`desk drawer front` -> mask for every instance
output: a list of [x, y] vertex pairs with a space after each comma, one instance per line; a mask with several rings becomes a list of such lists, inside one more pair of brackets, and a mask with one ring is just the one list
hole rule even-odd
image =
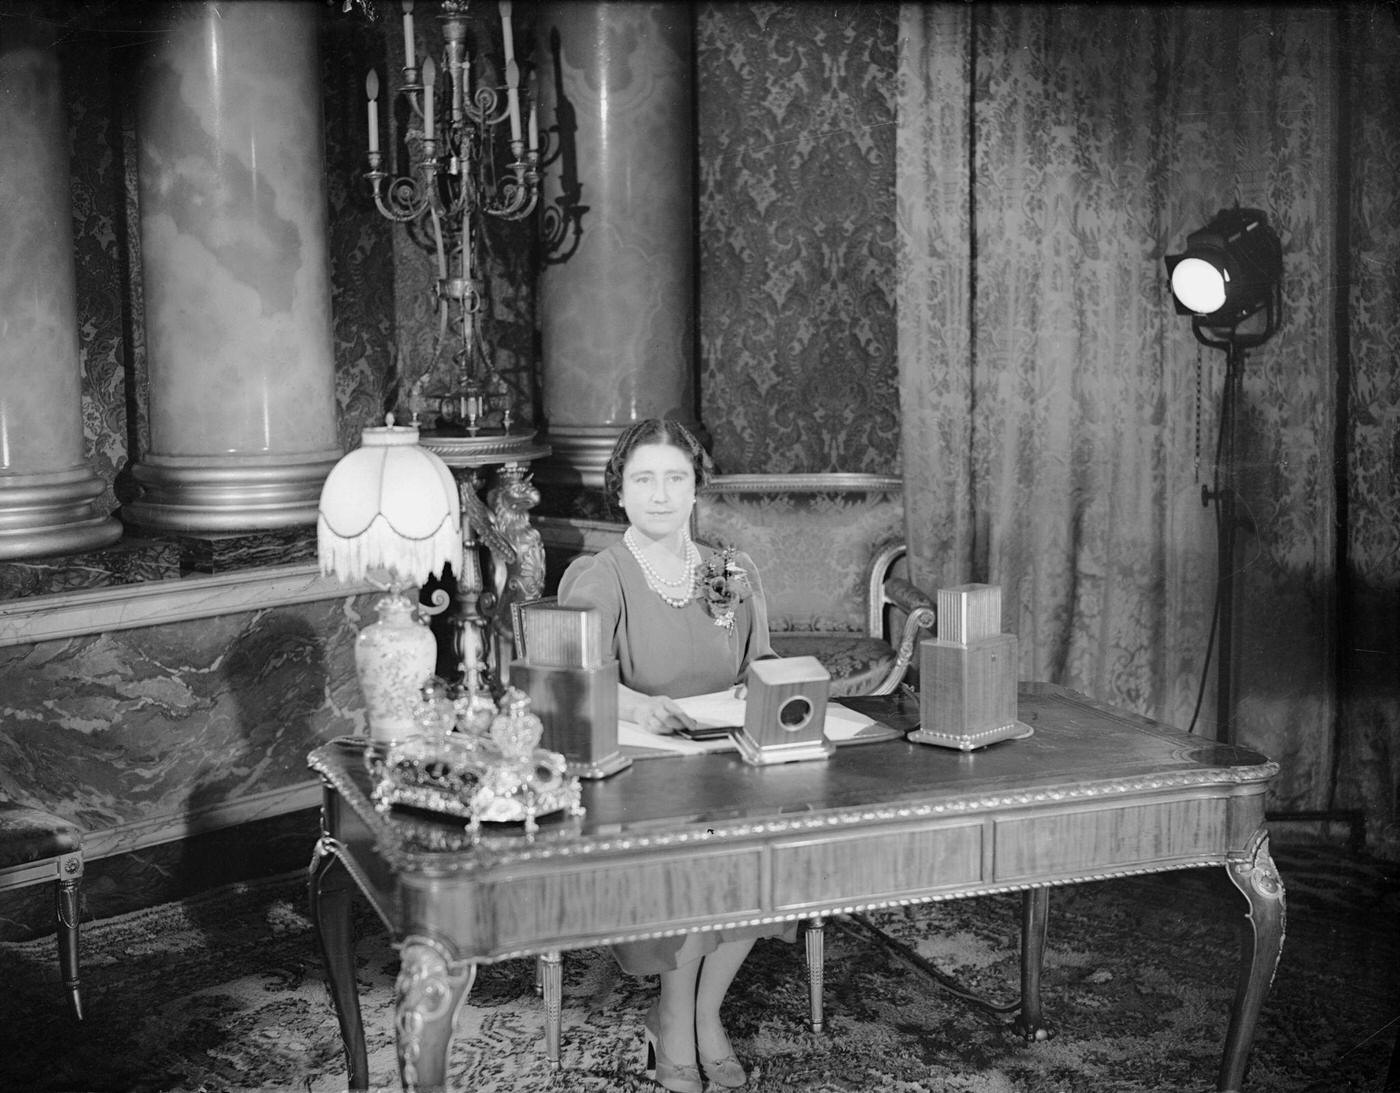
[[1222, 798], [1174, 799], [1143, 805], [1114, 807], [1108, 805], [1058, 814], [999, 819], [995, 822], [995, 881], [1002, 884], [1079, 877], [1100, 872], [1138, 868], [1165, 868], [1221, 858], [1229, 848], [1228, 802]]
[[479, 939], [483, 952], [508, 952], [549, 939], [583, 942], [601, 937], [656, 932], [664, 929], [754, 918], [761, 913], [762, 852], [757, 847], [704, 854], [676, 854], [647, 860], [639, 858], [622, 859], [608, 865], [574, 869], [562, 866], [533, 877], [519, 877], [495, 887], [493, 937]]
[[775, 912], [788, 913], [837, 904], [868, 905], [935, 894], [978, 884], [983, 877], [984, 820], [953, 823], [944, 821], [913, 826], [891, 826], [833, 839], [783, 841], [773, 849], [773, 899]]

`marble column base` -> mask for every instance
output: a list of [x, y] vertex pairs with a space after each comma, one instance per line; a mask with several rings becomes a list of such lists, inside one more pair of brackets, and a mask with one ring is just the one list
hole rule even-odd
[[624, 422], [614, 425], [551, 425], [547, 438], [552, 453], [550, 457], [534, 464], [534, 479], [541, 484], [579, 486], [595, 489], [602, 489], [605, 469], [617, 439], [632, 422]]
[[0, 475], [0, 560], [43, 557], [84, 552], [110, 545], [121, 537], [122, 529], [118, 520], [95, 511], [94, 503], [104, 490], [104, 484], [85, 467], [66, 471]]
[[144, 491], [140, 499], [123, 507], [127, 521], [151, 529], [176, 532], [209, 533], [233, 533], [315, 525], [322, 483], [342, 454], [338, 449], [299, 456], [253, 457], [219, 456], [150, 456], [133, 467], [133, 475]]

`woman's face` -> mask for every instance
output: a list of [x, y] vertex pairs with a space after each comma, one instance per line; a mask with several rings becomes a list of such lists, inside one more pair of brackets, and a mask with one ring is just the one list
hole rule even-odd
[[695, 498], [695, 473], [690, 457], [682, 450], [668, 444], [643, 444], [634, 449], [627, 459], [622, 472], [621, 503], [630, 523], [650, 539], [663, 539], [688, 525]]

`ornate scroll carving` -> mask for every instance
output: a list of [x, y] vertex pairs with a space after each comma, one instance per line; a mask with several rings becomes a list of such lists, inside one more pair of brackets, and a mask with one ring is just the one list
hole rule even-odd
[[1251, 929], [1243, 944], [1243, 957], [1225, 1045], [1217, 1087], [1220, 1091], [1238, 1091], [1241, 1087], [1246, 1063], [1260, 1008], [1271, 986], [1280, 956], [1285, 930], [1285, 897], [1282, 881], [1270, 854], [1267, 830], [1262, 827], [1255, 833], [1242, 857], [1231, 858], [1226, 873], [1249, 902], [1248, 919]]
[[430, 938], [413, 935], [405, 938], [401, 946], [400, 970], [396, 983], [395, 1015], [400, 1072], [405, 1093], [413, 1093], [420, 1089], [438, 1089], [444, 1085], [448, 1047], [456, 1013], [467, 996], [476, 976], [476, 963], [469, 961], [456, 961], [442, 944]]

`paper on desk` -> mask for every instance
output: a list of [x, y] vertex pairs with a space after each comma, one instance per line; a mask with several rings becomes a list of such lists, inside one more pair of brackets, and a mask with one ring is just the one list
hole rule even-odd
[[[644, 731], [635, 722], [619, 721], [619, 741], [620, 746], [687, 754], [735, 750], [736, 746], [729, 736], [702, 741], [695, 741], [673, 735], [658, 735]], [[824, 730], [827, 739], [836, 744], [892, 739], [900, 733], [867, 716], [828, 700]], [[674, 700], [701, 727], [743, 725], [746, 701], [734, 697], [731, 690]]]

